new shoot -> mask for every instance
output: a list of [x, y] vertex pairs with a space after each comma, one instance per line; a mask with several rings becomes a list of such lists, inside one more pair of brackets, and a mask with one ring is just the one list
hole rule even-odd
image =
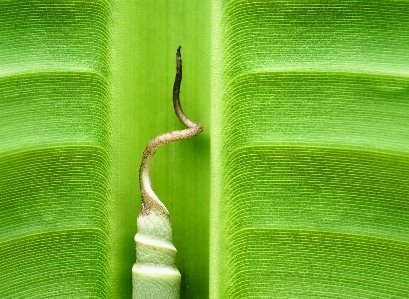
[[147, 298], [158, 299], [173, 299], [180, 298], [180, 287], [181, 275], [175, 265], [175, 261], [176, 249], [172, 242], [172, 231], [169, 213], [167, 209], [154, 192], [151, 181], [150, 172], [153, 157], [158, 148], [168, 143], [181, 140], [195, 136], [203, 130], [202, 126], [189, 120], [183, 112], [179, 98], [180, 88], [182, 77], [182, 60], [179, 46], [176, 55], [176, 75], [173, 90], [173, 103], [176, 115], [179, 119], [188, 129], [174, 131], [160, 135], [150, 141], [147, 145], [143, 153], [140, 169], [139, 178], [142, 199], [141, 210], [137, 220], [138, 231], [135, 237], [137, 260], [132, 269], [133, 293], [133, 299], [143, 299]]

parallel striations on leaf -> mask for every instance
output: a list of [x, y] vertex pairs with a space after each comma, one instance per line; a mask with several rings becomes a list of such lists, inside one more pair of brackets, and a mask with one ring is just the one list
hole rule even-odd
[[109, 293], [108, 283], [109, 271], [109, 203], [110, 151], [109, 122], [110, 117], [109, 58], [109, 25], [111, 21], [110, 2], [101, 0], [81, 0], [61, 1], [33, 0], [25, 1], [9, 0], [0, 2], [0, 226], [2, 230], [0, 234], [0, 298], [106, 298]]
[[211, 271], [216, 277], [210, 281], [213, 298], [407, 298], [409, 294], [409, 201], [409, 79], [409, 8], [407, 1], [307, 1], [232, 0], [214, 1], [213, 46], [213, 60], [216, 64], [213, 79], [215, 91], [212, 106], [219, 109], [213, 111], [213, 171], [213, 233]]

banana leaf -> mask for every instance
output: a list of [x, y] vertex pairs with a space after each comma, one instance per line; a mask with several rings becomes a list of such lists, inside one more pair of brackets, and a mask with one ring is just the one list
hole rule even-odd
[[233, 1], [213, 1], [212, 62], [216, 67], [212, 73], [212, 166], [210, 285], [211, 298], [407, 298], [409, 294], [409, 100], [409, 7], [407, 1]]
[[0, 252], [0, 298], [131, 298], [131, 269], [135, 259], [136, 218], [140, 204], [138, 170], [143, 149], [149, 140], [164, 132], [183, 128], [173, 113], [172, 89], [175, 72], [175, 51], [182, 44], [185, 65], [181, 96], [185, 112], [206, 127], [206, 131], [198, 138], [169, 146], [159, 151], [153, 165], [153, 182], [157, 193], [170, 210], [174, 232], [174, 243], [178, 249], [177, 264], [183, 276], [182, 294], [184, 298], [208, 298], [209, 160], [209, 117], [210, 3], [190, 3], [186, 1], [147, 3], [141, 1], [71, 0], [52, 1], [44, 0], [0, 1]]
[[152, 179], [156, 191], [170, 211], [179, 268], [182, 274], [182, 298], [404, 298], [409, 296], [408, 196], [409, 100], [409, 8], [405, 1], [342, 2], [326, 1], [224, 1], [26, 0], [2, 0], [0, 4], [0, 190], [0, 298], [131, 298], [131, 267], [135, 260], [134, 237], [140, 202], [137, 178], [141, 154], [146, 143], [158, 134], [183, 127], [174, 116], [171, 95], [175, 69], [175, 49], [181, 44], [184, 67], [181, 98], [185, 112], [193, 120], [203, 124], [205, 131], [197, 137], [160, 149], [154, 161]]

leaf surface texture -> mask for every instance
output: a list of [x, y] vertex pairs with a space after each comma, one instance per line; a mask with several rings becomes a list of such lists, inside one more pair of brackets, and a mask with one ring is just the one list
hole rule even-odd
[[407, 1], [307, 1], [233, 1], [213, 1], [213, 61], [216, 66], [212, 76], [214, 86], [212, 120], [216, 127], [213, 141], [212, 224], [211, 229], [213, 238], [211, 260], [211, 292], [215, 298], [407, 298], [409, 294], [409, 227], [408, 223], [409, 93], [409, 14]]

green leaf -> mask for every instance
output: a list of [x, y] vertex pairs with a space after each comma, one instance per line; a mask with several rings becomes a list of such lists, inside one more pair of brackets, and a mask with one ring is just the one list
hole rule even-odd
[[409, 7], [406, 1], [354, 1], [344, 2], [322, 1], [233, 1], [213, 1], [213, 62], [217, 67], [212, 76], [212, 174], [212, 199], [210, 290], [213, 298], [406, 298], [409, 294], [409, 184], [409, 55]]
[[170, 145], [160, 150], [154, 160], [152, 181], [157, 194], [168, 208], [172, 219], [178, 266], [182, 274], [182, 298], [407, 298], [409, 294], [408, 156], [409, 142], [409, 7], [406, 1], [256, 1], [234, 0], [224, 1], [26, 0], [1, 0], [0, 5], [0, 238], [0, 298], [131, 298], [131, 269], [135, 259], [136, 216], [139, 210], [138, 170], [142, 151], [148, 141], [158, 134], [183, 127], [174, 115], [171, 95], [175, 69], [175, 49], [181, 44], [184, 66], [181, 99], [184, 110], [190, 118], [203, 124], [204, 132], [194, 139]]
[[176, 47], [183, 45], [184, 75], [181, 92], [182, 104], [186, 113], [207, 128], [201, 137], [169, 146], [158, 152], [153, 165], [153, 182], [157, 193], [170, 210], [174, 233], [174, 242], [178, 249], [177, 263], [182, 275], [182, 298], [208, 298], [209, 158], [209, 43], [210, 3], [195, 4], [187, 1], [147, 3], [141, 1], [75, 0], [33, 0], [25, 1], [9, 0], [0, 2], [0, 129], [0, 226], [2, 230], [0, 237], [0, 298], [131, 298], [131, 271], [135, 258], [136, 215], [139, 211], [140, 199], [138, 183], [138, 170], [143, 149], [150, 139], [161, 133], [182, 128], [173, 112], [172, 97]]
[[107, 56], [109, 51], [107, 44], [108, 31], [107, 24], [110, 18], [109, 5], [102, 1], [84, 2], [62, 1], [58, 2], [42, 1], [0, 1], [0, 62], [1, 66], [0, 89], [0, 165], [0, 217], [2, 232], [0, 236], [0, 298], [80, 298], [103, 297], [108, 294], [109, 252], [109, 178], [110, 174], [109, 147], [109, 128], [108, 124], [110, 111]]

